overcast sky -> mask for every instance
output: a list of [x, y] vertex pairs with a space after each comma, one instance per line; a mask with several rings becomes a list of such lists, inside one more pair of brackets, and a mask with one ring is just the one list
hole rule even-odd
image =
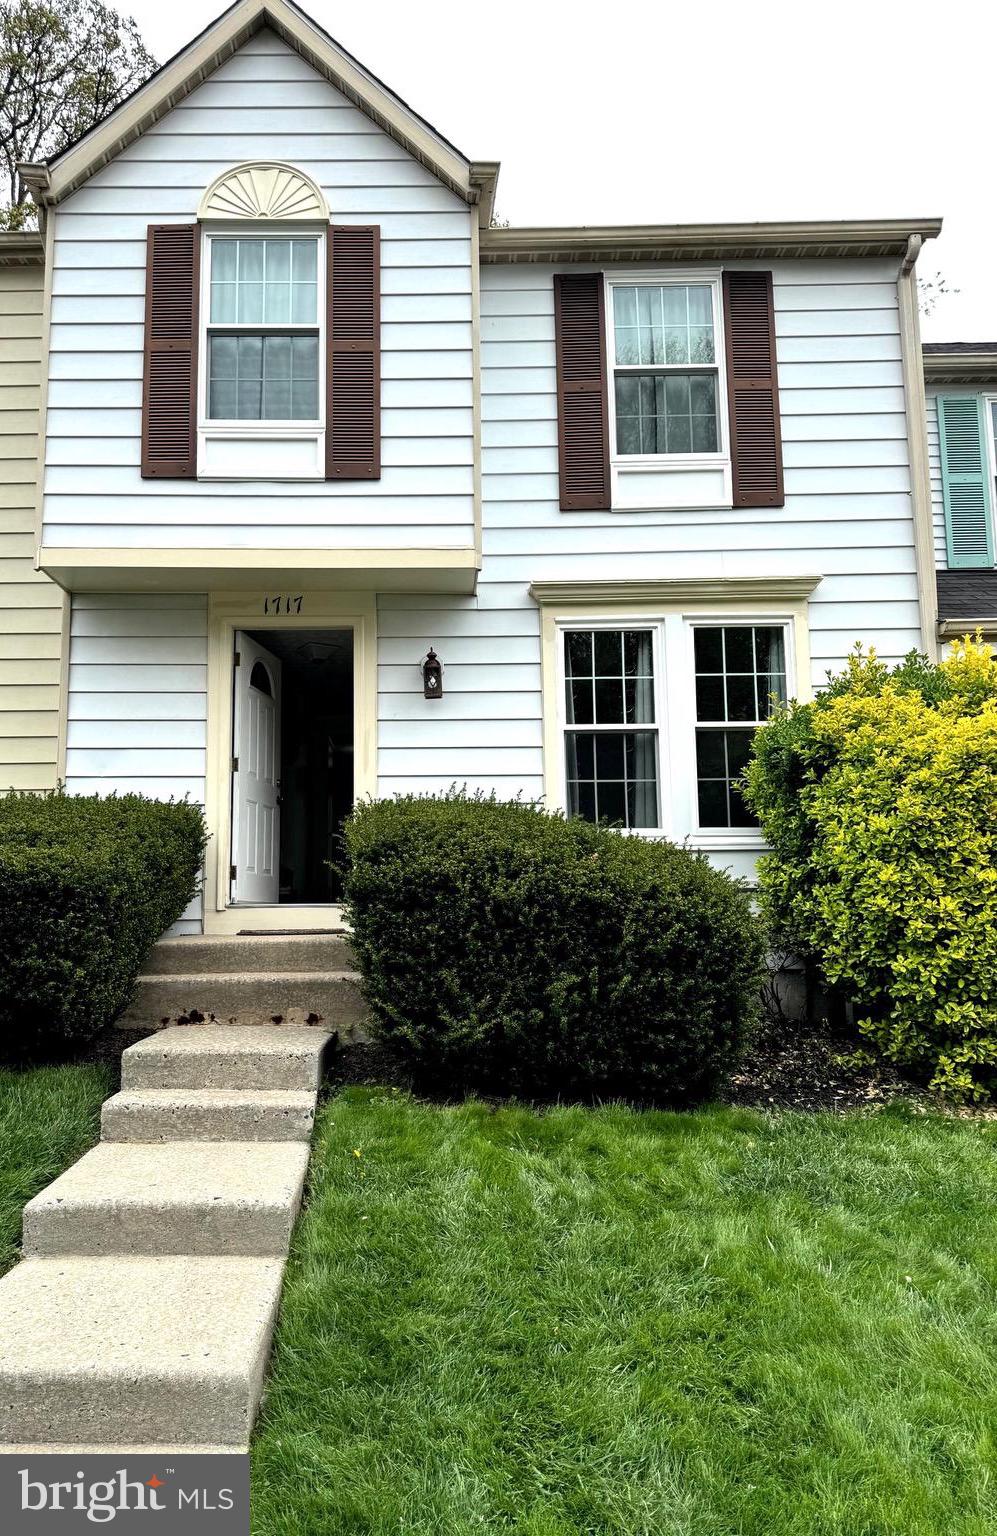
[[[376, 0], [363, 6], [306, 0], [305, 9], [335, 38], [471, 158], [501, 160], [497, 211], [513, 224], [638, 223], [807, 218], [944, 216], [944, 234], [924, 248], [918, 270], [923, 279], [940, 271], [952, 290], [921, 325], [928, 340], [997, 339], [994, 65], [997, 31], [995, 0], [964, 0], [958, 7], [935, 0], [838, 0], [833, 6], [808, 7], [797, 0], [720, 0], [685, 7], [627, 0], [599, 6], [580, 0]], [[134, 16], [151, 51], [163, 62], [223, 8], [213, 0], [117, 0]]]

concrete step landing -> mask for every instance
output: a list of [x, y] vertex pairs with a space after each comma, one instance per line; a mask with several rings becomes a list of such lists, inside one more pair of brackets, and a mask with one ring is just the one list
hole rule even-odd
[[162, 975], [237, 973], [313, 973], [356, 969], [348, 935], [344, 932], [237, 936], [192, 935], [162, 940], [154, 945], [143, 968], [146, 973]]

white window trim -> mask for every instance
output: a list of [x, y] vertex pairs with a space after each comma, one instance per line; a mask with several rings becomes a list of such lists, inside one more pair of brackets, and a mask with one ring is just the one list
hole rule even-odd
[[[653, 730], [656, 740], [657, 824], [655, 828], [627, 828], [629, 835], [660, 836], [663, 817], [670, 798], [665, 791], [669, 768], [666, 740], [666, 720], [663, 713], [664, 701], [663, 680], [665, 661], [661, 623], [647, 617], [619, 623], [614, 617], [601, 616], [590, 620], [584, 617], [557, 620], [558, 638], [559, 696], [563, 795], [561, 808], [567, 810], [567, 777], [564, 764], [566, 736], [569, 730], [580, 732], [591, 730], [594, 734]], [[624, 629], [650, 631], [652, 638], [652, 655], [654, 718], [652, 722], [629, 725], [572, 724], [567, 721], [564, 632], [573, 629], [607, 630]]]
[[[682, 732], [689, 740], [676, 744], [683, 759], [682, 780], [690, 785], [691, 835], [697, 847], [766, 849], [767, 845], [759, 828], [701, 827], [698, 820], [698, 772], [696, 754], [696, 731], [699, 724], [696, 707], [694, 634], [697, 628], [728, 626], [765, 626], [782, 628], [785, 639], [786, 687], [788, 700], [798, 696], [796, 653], [796, 625], [792, 614], [776, 611], [734, 615], [725, 610], [714, 614], [684, 615], [683, 665], [679, 668], [678, 689], [673, 701], [679, 718], [690, 720], [689, 730]], [[730, 728], [737, 729], [737, 722], [729, 722]], [[724, 728], [719, 721], [715, 728]]]
[[757, 828], [700, 828], [698, 822], [695, 735], [696, 724], [693, 631], [697, 625], [781, 624], [786, 630], [787, 696], [803, 701], [811, 697], [807, 594], [788, 599], [774, 594], [772, 601], [733, 598], [723, 602], [624, 601], [611, 604], [541, 601], [545, 800], [549, 808], [566, 811], [564, 630], [573, 628], [654, 629], [655, 725], [658, 731], [659, 825], [652, 829], [634, 829], [630, 835], [663, 838], [709, 852], [761, 852], [768, 846]]
[[[691, 268], [662, 271], [651, 269], [628, 273], [623, 270], [605, 273], [604, 278], [606, 293], [605, 312], [608, 403], [611, 465], [614, 470], [626, 473], [671, 472], [701, 469], [725, 469], [725, 496], [730, 477], [729, 427], [727, 416], [726, 350], [722, 290], [722, 270], [718, 268]], [[716, 453], [660, 454], [623, 455], [618, 452], [615, 405], [615, 357], [614, 288], [619, 287], [649, 286], [656, 287], [691, 285], [712, 287], [717, 386], [717, 417], [719, 449]]]
[[[225, 480], [272, 478], [290, 480], [324, 480], [327, 330], [325, 225], [266, 221], [243, 223], [218, 225], [203, 229], [200, 274], [197, 396], [198, 402], [198, 479]], [[219, 328], [237, 334], [245, 328], [237, 325], [213, 326], [210, 321], [211, 243], [216, 239], [258, 239], [315, 239], [317, 247], [318, 417], [311, 421], [255, 421], [238, 418], [230, 421], [208, 418], [208, 333]], [[270, 471], [265, 465], [244, 476], [207, 470], [205, 448], [213, 442], [273, 443], [276, 451]], [[290, 443], [311, 445], [314, 468], [306, 472], [288, 472], [284, 456], [279, 454], [280, 445]], [[297, 324], [269, 323], [259, 328], [269, 333], [312, 331], [314, 327]]]

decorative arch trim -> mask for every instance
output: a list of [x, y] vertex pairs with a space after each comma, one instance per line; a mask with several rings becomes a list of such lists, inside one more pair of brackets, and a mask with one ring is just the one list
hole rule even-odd
[[198, 219], [248, 219], [329, 221], [329, 209], [325, 197], [315, 182], [295, 166], [279, 162], [257, 161], [239, 164], [228, 169], [212, 182], [202, 197], [198, 210]]

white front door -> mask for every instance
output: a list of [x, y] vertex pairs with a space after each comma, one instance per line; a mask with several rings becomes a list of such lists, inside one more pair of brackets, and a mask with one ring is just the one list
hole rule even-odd
[[233, 862], [232, 900], [276, 905], [279, 899], [280, 857], [281, 661], [243, 632], [237, 630], [234, 705], [233, 822]]

